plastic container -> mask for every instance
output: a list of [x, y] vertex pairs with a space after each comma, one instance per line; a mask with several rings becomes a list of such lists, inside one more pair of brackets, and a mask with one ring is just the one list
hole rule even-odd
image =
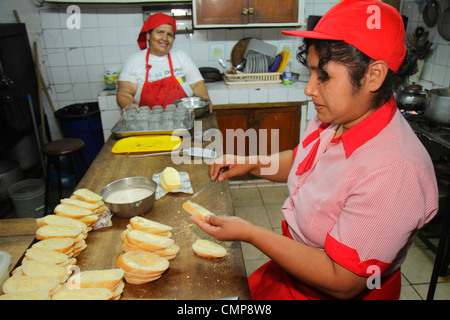
[[[99, 107], [97, 102], [89, 102], [70, 105], [56, 111], [54, 116], [59, 119], [65, 138], [78, 138], [84, 141], [85, 145], [82, 151], [88, 165], [89, 166], [93, 161], [103, 146], [104, 142], [103, 129], [101, 120]], [[80, 176], [84, 175], [86, 168], [84, 168], [82, 161], [76, 156], [76, 164]]]
[[27, 179], [15, 183], [8, 188], [8, 192], [11, 199], [12, 199], [16, 214], [18, 218], [36, 218], [43, 217], [44, 213], [45, 191], [45, 184], [43, 180], [37, 179]]
[[0, 251], [0, 288], [2, 287], [4, 282], [9, 278], [9, 267], [11, 260], [11, 255], [5, 251]]

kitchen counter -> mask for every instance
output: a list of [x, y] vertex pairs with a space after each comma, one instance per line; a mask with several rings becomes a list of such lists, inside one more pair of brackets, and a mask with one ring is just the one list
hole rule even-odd
[[[183, 210], [181, 205], [193, 195], [182, 193], [170, 193], [155, 201], [154, 208], [143, 216], [173, 227], [172, 238], [181, 249], [160, 279], [143, 285], [126, 284], [121, 299], [215, 299], [234, 296], [244, 299], [250, 299], [245, 267], [240, 242], [221, 242], [228, 251], [227, 255], [220, 259], [208, 259], [197, 256], [190, 247], [198, 239], [214, 240], [191, 222], [188, 213]], [[144, 176], [151, 177], [155, 173], [161, 172], [168, 166], [174, 166], [179, 172], [188, 172], [194, 192], [198, 191], [210, 181], [208, 170], [209, 166], [203, 161], [194, 161], [190, 158], [184, 158], [184, 164], [174, 165], [170, 155], [157, 155], [149, 157], [131, 158], [124, 154], [114, 154], [110, 151], [117, 140], [111, 135], [102, 149], [76, 188], [87, 188], [97, 193], [106, 185], [115, 180], [132, 176]], [[86, 239], [87, 247], [77, 258], [77, 265], [81, 271], [116, 268], [115, 262], [122, 251], [122, 241], [120, 235], [127, 227], [130, 219], [122, 219], [112, 216], [112, 226], [91, 231]], [[195, 202], [206, 207], [218, 215], [230, 216], [234, 214], [228, 181], [214, 184], [195, 198]], [[214, 114], [208, 114], [202, 118], [202, 129], [218, 127]], [[24, 235], [30, 237], [35, 230], [28, 222]], [[0, 230], [7, 228], [4, 221], [0, 221]], [[0, 248], [9, 252], [8, 246]], [[21, 250], [25, 251], [28, 246], [24, 246]], [[32, 239], [27, 239], [29, 245]]]

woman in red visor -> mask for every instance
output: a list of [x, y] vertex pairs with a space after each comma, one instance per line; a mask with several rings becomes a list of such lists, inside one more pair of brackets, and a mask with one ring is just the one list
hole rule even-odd
[[171, 50], [175, 39], [176, 29], [176, 23], [174, 18], [165, 14], [159, 13], [150, 16], [146, 21], [140, 33], [137, 41], [141, 50], [128, 58], [120, 74], [117, 95], [117, 103], [122, 108], [132, 104], [152, 107], [159, 104], [165, 108], [168, 104], [172, 104], [175, 100], [190, 96], [196, 96], [210, 100], [204, 80], [199, 71], [189, 56], [181, 50]]
[[206, 216], [207, 223], [191, 218], [200, 228], [220, 240], [228, 241], [235, 240], [250, 243], [272, 259], [255, 271], [248, 279], [252, 299], [399, 299], [401, 287], [401, 266], [417, 232], [436, 215], [438, 207], [438, 190], [432, 162], [426, 150], [398, 109], [393, 94], [405, 79], [417, 70], [414, 54], [405, 46], [405, 33], [402, 18], [397, 10], [381, 1], [367, 0], [343, 0], [325, 14], [312, 31], [283, 31], [283, 33], [304, 38], [304, 43], [298, 57], [310, 70], [310, 78], [303, 91], [311, 100], [316, 112], [305, 133], [305, 138], [296, 148], [265, 157], [248, 157], [240, 160], [233, 156], [225, 156], [210, 167], [210, 175], [213, 180], [224, 166], [230, 168], [219, 176], [219, 181], [248, 173], [271, 180], [287, 182], [289, 195], [281, 209], [284, 218], [281, 235], [236, 217]]

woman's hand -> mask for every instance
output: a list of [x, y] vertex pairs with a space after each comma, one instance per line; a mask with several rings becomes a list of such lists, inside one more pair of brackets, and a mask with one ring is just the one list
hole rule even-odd
[[232, 216], [224, 217], [220, 216], [209, 215], [205, 217], [207, 223], [206, 223], [195, 217], [191, 215], [190, 219], [202, 230], [212, 236], [218, 240], [223, 241], [241, 241], [248, 242], [254, 230], [254, 225], [251, 223], [238, 217]]
[[[220, 182], [233, 177], [238, 176], [242, 176], [250, 172], [254, 167], [255, 169], [256, 164], [251, 164], [248, 157], [237, 156], [231, 155], [225, 155], [220, 159], [216, 160], [214, 163], [210, 165], [209, 172], [212, 180], [218, 179], [216, 180]], [[224, 168], [230, 169], [225, 172], [219, 173]]]

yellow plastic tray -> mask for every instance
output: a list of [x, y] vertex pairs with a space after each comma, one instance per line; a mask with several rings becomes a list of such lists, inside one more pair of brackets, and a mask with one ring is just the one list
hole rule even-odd
[[126, 137], [120, 140], [115, 143], [112, 149], [112, 153], [133, 153], [152, 152], [156, 152], [176, 150], [180, 146], [181, 142], [181, 138], [176, 136], [166, 135], [143, 135], [139, 136]]

